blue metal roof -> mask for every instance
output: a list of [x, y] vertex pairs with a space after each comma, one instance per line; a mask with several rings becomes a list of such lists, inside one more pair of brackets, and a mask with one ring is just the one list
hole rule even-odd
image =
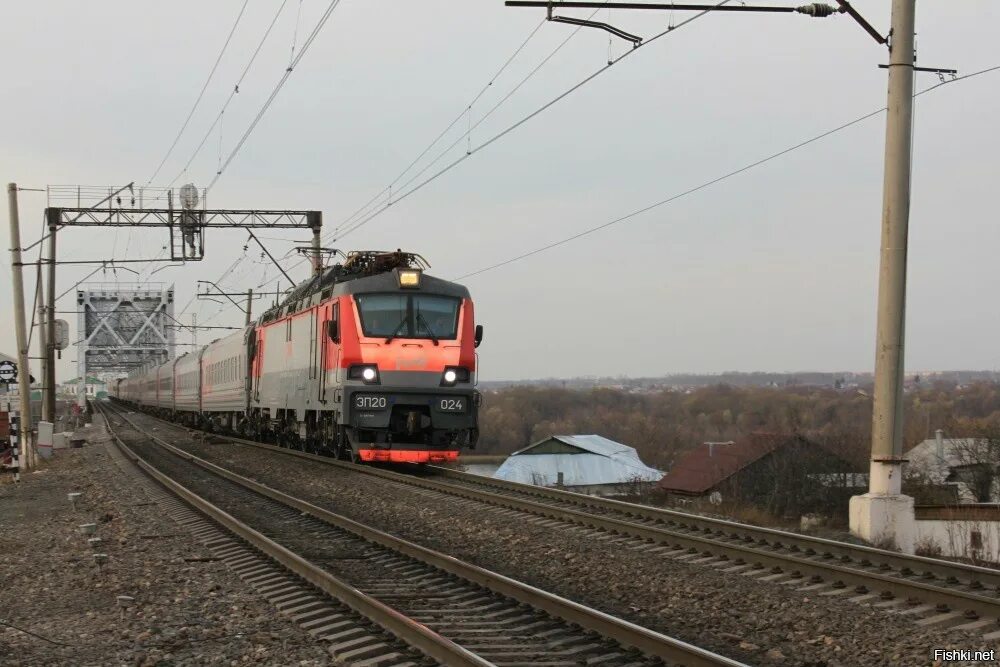
[[[620, 484], [638, 481], [658, 481], [664, 474], [643, 464], [634, 448], [597, 435], [556, 435], [513, 453], [492, 476], [499, 479], [543, 486], [555, 485], [561, 471], [564, 486], [575, 486], [609, 484]], [[582, 453], [530, 454], [530, 450], [553, 438], [582, 450]]]

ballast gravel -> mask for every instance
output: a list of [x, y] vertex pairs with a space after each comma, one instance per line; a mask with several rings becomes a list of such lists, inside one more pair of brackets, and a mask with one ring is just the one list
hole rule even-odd
[[749, 577], [632, 550], [614, 540], [582, 536], [557, 526], [545, 527], [529, 521], [529, 517], [411, 487], [266, 450], [190, 436], [161, 422], [145, 421], [158, 426], [160, 436], [203, 458], [340, 514], [688, 642], [753, 665], [824, 667], [935, 665], [933, 649], [995, 649], [977, 633], [918, 627], [913, 620], [839, 598], [762, 582]]
[[[36, 472], [25, 474], [19, 487], [7, 476], [0, 485], [0, 664], [7, 666], [72, 665], [188, 666], [203, 665], [328, 665], [332, 660], [324, 648], [258, 595], [163, 511], [131, 476], [123, 473], [101, 442], [93, 441], [83, 448], [59, 451]], [[108, 559], [99, 570], [92, 553], [107, 553]], [[94, 535], [82, 534], [80, 524], [96, 523]], [[81, 493], [74, 510], [66, 494]], [[102, 540], [92, 548], [88, 541], [92, 536]]]

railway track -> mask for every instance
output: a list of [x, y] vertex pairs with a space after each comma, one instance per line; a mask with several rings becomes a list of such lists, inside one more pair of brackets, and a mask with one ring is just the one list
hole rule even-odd
[[[641, 667], [647, 665], [736, 666], [740, 663], [363, 525], [256, 482], [187, 453], [136, 424], [129, 415], [112, 408], [108, 425], [126, 426], [132, 435], [114, 435], [125, 455], [184, 500], [312, 588], [338, 600], [404, 643], [443, 665], [596, 665]], [[365, 653], [366, 664], [405, 664], [413, 661], [374, 634], [367, 642], [386, 651], [389, 658], [379, 662]], [[301, 595], [305, 619], [313, 628], [329, 624], [315, 595]]]
[[598, 538], [610, 536], [633, 548], [771, 582], [842, 597], [896, 613], [904, 613], [922, 625], [982, 632], [986, 640], [1000, 640], [1000, 570], [957, 563], [749, 525], [687, 513], [504, 481], [433, 466], [410, 474], [366, 466], [359, 466], [325, 457], [228, 436], [218, 436], [232, 442], [302, 458], [411, 487], [531, 515], [536, 520], [555, 520], [566, 528]]

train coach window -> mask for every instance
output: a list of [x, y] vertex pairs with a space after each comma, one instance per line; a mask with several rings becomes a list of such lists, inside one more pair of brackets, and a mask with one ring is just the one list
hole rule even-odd
[[457, 324], [460, 301], [456, 298], [423, 294], [365, 294], [356, 296], [364, 335], [376, 337], [455, 339], [457, 332]]

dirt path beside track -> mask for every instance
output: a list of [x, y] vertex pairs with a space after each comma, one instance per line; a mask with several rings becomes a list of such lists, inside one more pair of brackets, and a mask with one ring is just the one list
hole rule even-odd
[[[38, 471], [23, 475], [20, 487], [7, 478], [0, 487], [0, 660], [3, 665], [324, 665], [332, 662], [324, 647], [275, 610], [165, 513], [143, 486], [111, 457], [102, 426], [91, 430], [92, 441], [82, 449], [61, 450]], [[106, 553], [108, 561], [99, 570], [93, 556], [95, 552]], [[96, 523], [95, 535], [83, 535], [79, 525]], [[118, 595], [135, 598], [123, 611], [119, 606]], [[81, 491], [74, 510], [66, 494]], [[88, 542], [89, 536], [102, 539], [93, 549]]]

